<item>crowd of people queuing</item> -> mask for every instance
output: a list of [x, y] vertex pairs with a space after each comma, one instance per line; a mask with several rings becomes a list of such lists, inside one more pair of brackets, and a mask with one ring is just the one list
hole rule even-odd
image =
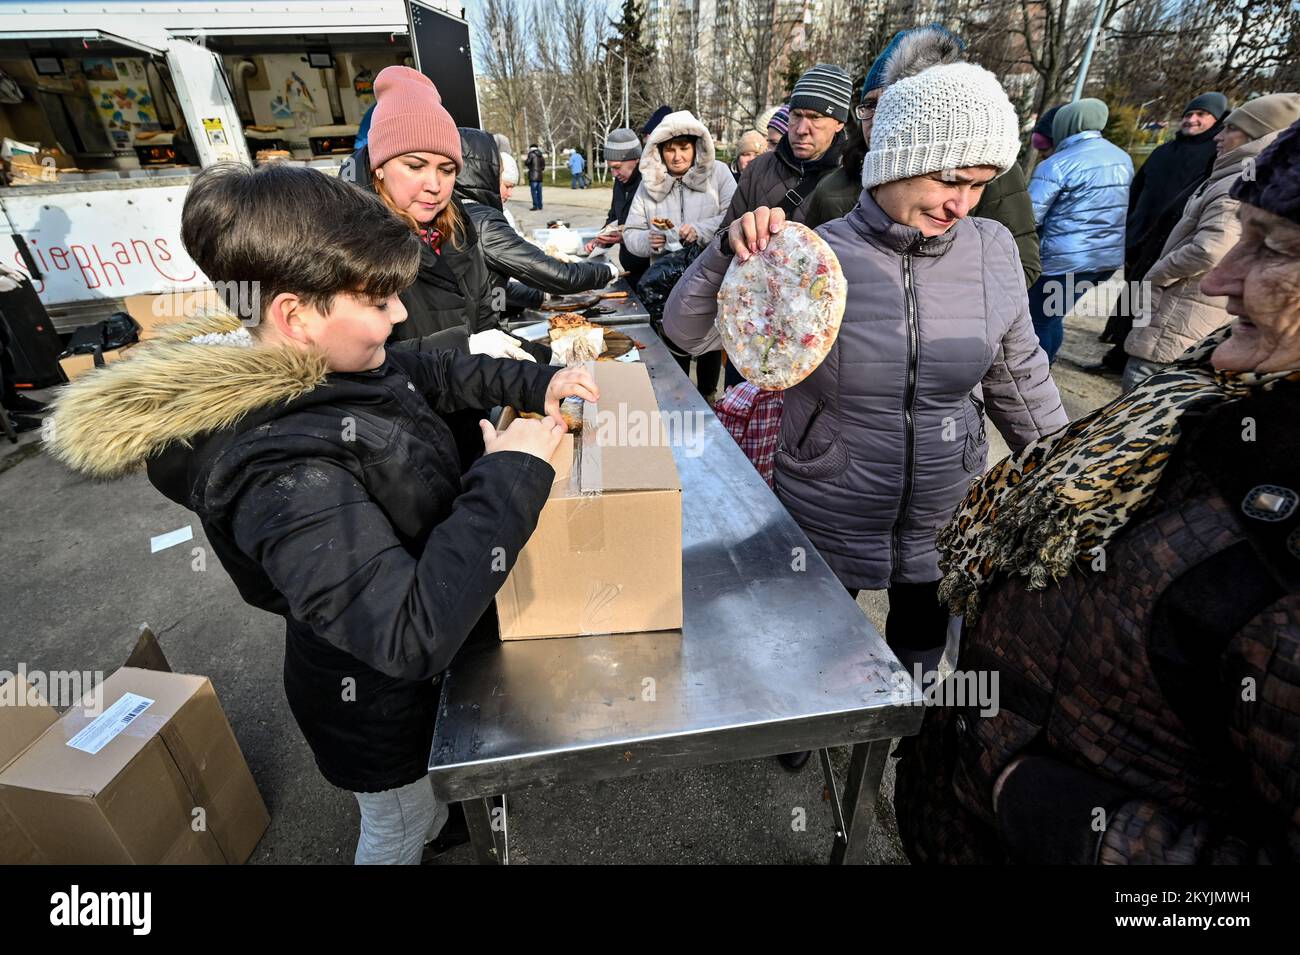
[[[548, 460], [564, 429], [557, 405], [565, 397], [599, 398], [588, 371], [549, 366], [549, 349], [507, 335], [502, 317], [552, 294], [600, 288], [626, 271], [633, 282], [671, 255], [687, 264], [663, 311], [664, 336], [705, 395], [717, 389], [723, 358], [714, 320], [719, 286], [730, 262], [758, 254], [792, 221], [814, 228], [839, 258], [848, 286], [839, 338], [814, 374], [770, 402], [763, 458], [774, 491], [850, 593], [887, 591], [886, 641], [909, 673], [995, 669], [1003, 676], [996, 716], [957, 706], [929, 708], [920, 736], [900, 742], [895, 806], [906, 850], [917, 862], [1296, 862], [1300, 781], [1300, 431], [1300, 94], [1274, 93], [1236, 105], [1210, 91], [1188, 103], [1179, 133], [1135, 173], [1128, 153], [1106, 139], [1107, 104], [1087, 97], [1038, 116], [1028, 143], [1037, 160], [1026, 180], [1020, 119], [997, 77], [968, 59], [961, 38], [935, 24], [895, 35], [859, 82], [833, 64], [815, 64], [722, 162], [709, 129], [690, 111], [661, 107], [640, 130], [614, 129], [602, 146], [614, 183], [606, 228], [590, 243], [618, 256], [562, 263], [522, 239], [505, 204], [521, 173], [496, 136], [456, 126], [427, 77], [395, 65], [376, 77], [374, 116], [351, 183], [289, 166], [215, 167], [196, 178], [182, 212], [185, 248], [212, 281], [261, 283], [261, 313], [251, 326], [222, 315], [168, 328], [136, 356], [78, 380], [57, 399], [53, 451], [72, 468], [106, 479], [143, 466], [159, 492], [195, 512], [246, 602], [285, 617], [285, 692], [324, 778], [356, 795], [362, 817], [356, 862], [410, 862], [459, 838], [426, 775], [441, 673], [469, 640], [495, 639], [493, 598], [535, 526], [554, 474]], [[1106, 332], [1121, 351], [1125, 394], [1070, 422], [1051, 371], [1078, 290], [1113, 278], [1150, 283], [1151, 307], [1114, 314]], [[541, 413], [498, 432], [484, 419], [501, 404]], [[534, 144], [522, 162], [538, 209], [545, 158]], [[1011, 456], [989, 468], [986, 418], [1005, 436]], [[574, 151], [573, 188], [584, 188], [585, 165]], [[789, 753], [781, 763], [798, 772], [809, 754]]]

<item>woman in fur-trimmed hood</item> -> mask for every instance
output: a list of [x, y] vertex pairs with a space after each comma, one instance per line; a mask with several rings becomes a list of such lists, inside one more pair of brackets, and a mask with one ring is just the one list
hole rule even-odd
[[716, 160], [714, 142], [706, 127], [689, 111], [677, 111], [666, 116], [648, 138], [639, 163], [642, 181], [629, 211], [623, 234], [624, 246], [635, 255], [652, 258], [690, 243], [706, 244], [716, 232], [736, 188], [735, 179], [724, 164]]

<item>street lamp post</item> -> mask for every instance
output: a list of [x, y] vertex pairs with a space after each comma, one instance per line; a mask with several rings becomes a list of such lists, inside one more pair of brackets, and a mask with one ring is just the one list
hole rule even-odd
[[1076, 102], [1082, 98], [1083, 90], [1094, 49], [1102, 24], [1103, 16], [1108, 0], [1098, 0], [1097, 8], [1092, 27], [1085, 49], [1078, 76], [1073, 91], [1072, 102]]

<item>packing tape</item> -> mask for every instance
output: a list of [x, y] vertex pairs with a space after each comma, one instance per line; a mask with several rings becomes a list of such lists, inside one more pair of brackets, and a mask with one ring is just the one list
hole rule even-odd
[[605, 546], [604, 505], [602, 498], [603, 477], [601, 448], [598, 441], [597, 408], [594, 402], [582, 402], [582, 429], [575, 443], [574, 458], [570, 491], [571, 496], [567, 504], [565, 527], [566, 552], [577, 553], [603, 550]]
[[[582, 411], [581, 454], [578, 462], [579, 468], [581, 493], [599, 495], [603, 486], [602, 452], [599, 442], [598, 411], [594, 402], [584, 402]], [[588, 492], [586, 488], [596, 488]]]

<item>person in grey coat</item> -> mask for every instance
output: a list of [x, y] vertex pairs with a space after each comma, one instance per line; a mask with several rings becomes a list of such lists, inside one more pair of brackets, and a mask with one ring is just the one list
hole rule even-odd
[[[1067, 417], [1030, 321], [1023, 272], [1012, 234], [997, 221], [967, 217], [988, 182], [1013, 166], [1019, 147], [1017, 114], [994, 75], [972, 63], [933, 65], [888, 87], [878, 106], [862, 178], [864, 189], [853, 212], [816, 230], [838, 257], [847, 281], [847, 300], [839, 336], [825, 360], [808, 378], [784, 392], [784, 411], [775, 463], [775, 492], [848, 590], [888, 588], [890, 605], [885, 638], [905, 665], [938, 663], [949, 617], [936, 598], [940, 573], [934, 539], [986, 464], [985, 408], [1014, 451], [1066, 425]], [[717, 291], [734, 254], [742, 260], [761, 249], [786, 221], [782, 210], [761, 208], [738, 219], [691, 266], [666, 304], [665, 331], [693, 354], [716, 348], [719, 338], [713, 322]]]

